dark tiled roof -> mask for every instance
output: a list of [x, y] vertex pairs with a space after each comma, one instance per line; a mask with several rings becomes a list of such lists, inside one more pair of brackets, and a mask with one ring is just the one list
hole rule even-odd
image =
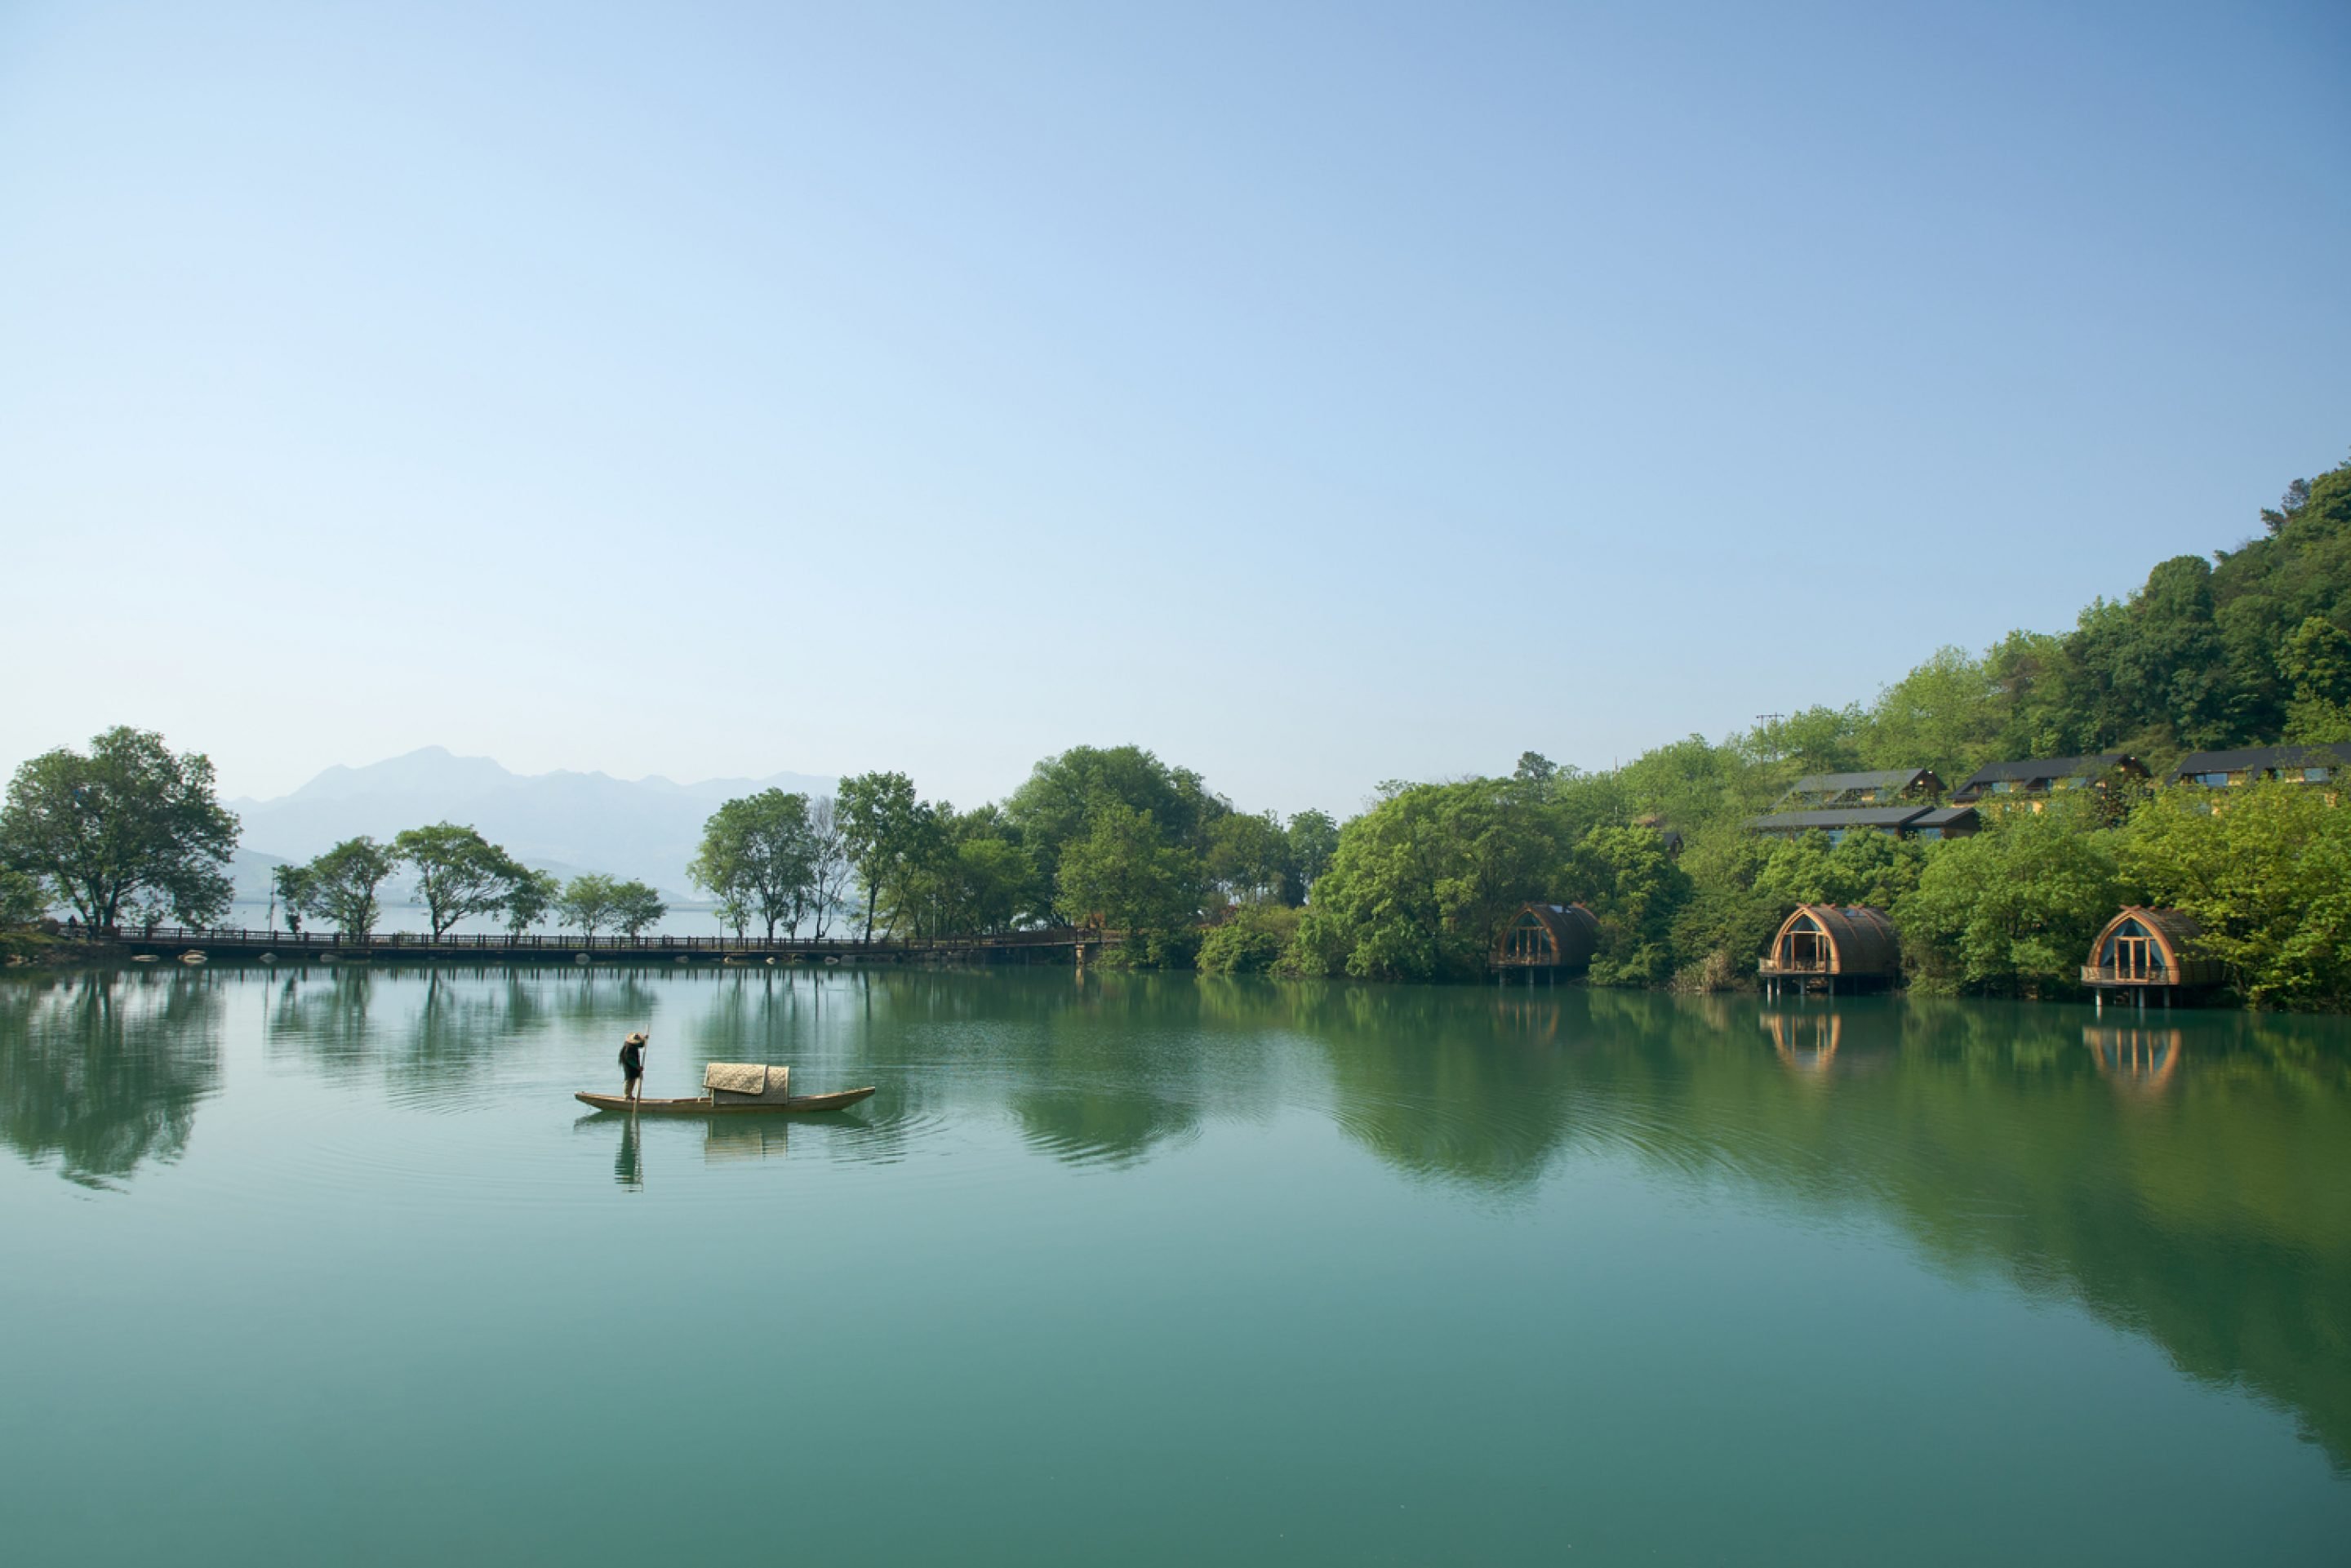
[[1907, 825], [1917, 828], [1947, 828], [1964, 821], [1973, 820], [1977, 815], [1976, 808], [1968, 804], [1936, 809], [1926, 811]]
[[1791, 788], [1790, 794], [1833, 792], [1862, 789], [1907, 787], [1928, 774], [1926, 769], [1915, 768], [1808, 776], [1800, 779]]
[[2080, 757], [1991, 763], [1980, 768], [1960, 785], [1962, 790], [1997, 781], [2029, 781], [2064, 778], [2095, 776], [2133, 760], [2127, 754], [2113, 753]]
[[1928, 808], [1918, 805], [1908, 806], [1834, 808], [1778, 811], [1750, 820], [1746, 825], [1752, 831], [1784, 831], [1831, 830], [1858, 827], [1883, 828], [1906, 826], [1928, 813]]
[[2237, 772], [2272, 768], [2335, 767], [2351, 766], [2351, 745], [2323, 744], [2319, 745], [2262, 747], [2238, 750], [2192, 753], [2185, 758], [2168, 777], [2174, 781], [2203, 772]]

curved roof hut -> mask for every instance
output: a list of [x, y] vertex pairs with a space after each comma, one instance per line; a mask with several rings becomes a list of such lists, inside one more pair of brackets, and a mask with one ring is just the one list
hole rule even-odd
[[1599, 930], [1595, 916], [1581, 904], [1562, 904], [1530, 902], [1507, 922], [1496, 941], [1489, 962], [1496, 968], [1547, 969], [1579, 975], [1586, 970], [1598, 945]]
[[2128, 906], [2120, 911], [2099, 934], [2080, 976], [2084, 984], [2096, 989], [2163, 990], [2208, 988], [2224, 983], [2224, 966], [2198, 953], [2200, 925], [2192, 915], [2181, 910]]
[[1768, 980], [1791, 979], [1805, 985], [1813, 981], [1890, 984], [1899, 971], [1899, 948], [1895, 927], [1886, 913], [1874, 907], [1805, 904], [1792, 913], [1774, 935], [1768, 955], [1759, 962], [1759, 974]]

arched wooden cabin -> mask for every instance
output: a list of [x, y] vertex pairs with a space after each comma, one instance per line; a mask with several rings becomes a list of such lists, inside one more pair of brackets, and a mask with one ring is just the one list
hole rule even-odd
[[2197, 954], [2200, 927], [2195, 917], [2180, 910], [2128, 906], [2118, 913], [2098, 935], [2088, 961], [2081, 970], [2082, 983], [2095, 991], [2101, 1005], [2109, 994], [2136, 997], [2141, 1007], [2151, 993], [2167, 1006], [2178, 995], [2220, 986], [2226, 978], [2223, 965]]
[[1597, 920], [1584, 905], [1528, 903], [1504, 925], [1495, 943], [1489, 964], [1499, 971], [1524, 968], [1531, 980], [1535, 973], [1543, 972], [1552, 977], [1583, 975], [1599, 943]]
[[1898, 975], [1899, 958], [1896, 933], [1886, 913], [1873, 907], [1805, 904], [1792, 912], [1775, 935], [1766, 956], [1759, 961], [1759, 975], [1767, 989], [1775, 994], [1785, 985], [1802, 989], [1818, 983], [1832, 996], [1839, 989], [1858, 990], [1890, 986]]

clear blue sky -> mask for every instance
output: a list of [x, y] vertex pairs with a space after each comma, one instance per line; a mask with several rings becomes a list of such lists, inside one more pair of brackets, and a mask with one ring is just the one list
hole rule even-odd
[[2065, 624], [2090, 596], [2126, 591], [2159, 557], [2234, 544], [2285, 483], [2351, 453], [2351, 9], [2344, 5], [111, 5], [0, 4], [0, 483], [12, 671], [0, 697], [0, 766], [127, 721], [212, 753], [229, 793], [280, 793], [322, 768], [439, 743], [514, 766], [695, 777], [898, 767], [961, 804], [1004, 793], [1046, 752], [1134, 739], [1199, 769], [1244, 807], [1353, 809], [1378, 779], [1503, 769], [1526, 747], [1589, 767], [1771, 710], [1866, 697], [1938, 645]]

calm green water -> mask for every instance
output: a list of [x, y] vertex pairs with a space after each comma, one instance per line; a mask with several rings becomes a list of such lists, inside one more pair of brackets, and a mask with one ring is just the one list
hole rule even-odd
[[[1611, 993], [1261, 986], [1047, 972], [873, 974], [563, 970], [184, 972], [0, 980], [0, 1312], [9, 1347], [0, 1412], [0, 1550], [19, 1563], [730, 1560], [854, 1563], [2343, 1563], [2351, 1539], [2351, 1022], [2194, 1015], [2101, 1025], [2087, 1009], [1859, 1001], [1806, 1009]], [[618, 1036], [652, 1030], [651, 1092], [691, 1093], [705, 1059], [789, 1061], [803, 1090], [878, 1083], [868, 1104], [839, 1118], [674, 1123], [583, 1115], [570, 1090], [615, 1085]]]

